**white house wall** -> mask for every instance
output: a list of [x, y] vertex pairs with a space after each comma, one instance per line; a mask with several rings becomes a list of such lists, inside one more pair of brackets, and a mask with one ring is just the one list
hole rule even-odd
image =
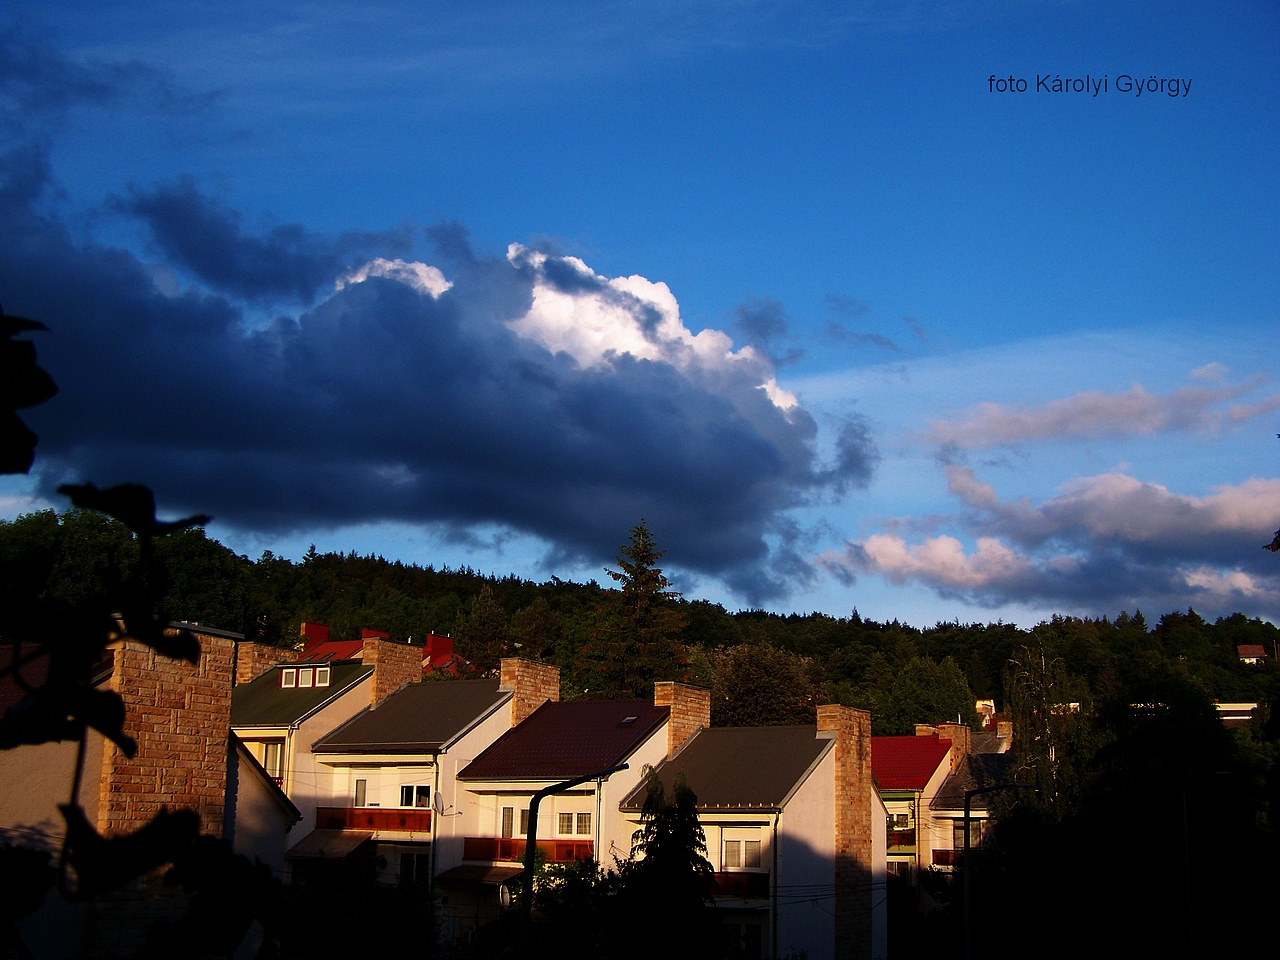
[[877, 790], [873, 787], [871, 791], [872, 859], [873, 866], [872, 875], [872, 954], [873, 960], [885, 960], [889, 956], [888, 939], [887, 868], [887, 809]]
[[774, 880], [778, 894], [777, 956], [807, 953], [808, 960], [834, 960], [835, 834], [835, 799], [834, 795], [835, 753], [833, 749], [827, 751], [787, 803], [779, 820], [778, 872]]

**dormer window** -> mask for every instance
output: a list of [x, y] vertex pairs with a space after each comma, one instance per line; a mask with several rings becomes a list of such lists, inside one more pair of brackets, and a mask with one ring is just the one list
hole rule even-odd
[[330, 683], [331, 668], [327, 666], [323, 667], [317, 667], [315, 670], [314, 685], [317, 687], [327, 687]]
[[283, 668], [280, 673], [280, 682], [281, 688], [295, 688], [297, 685], [297, 668]]
[[314, 675], [315, 671], [313, 667], [304, 667], [298, 669], [298, 688], [309, 688], [313, 686]]

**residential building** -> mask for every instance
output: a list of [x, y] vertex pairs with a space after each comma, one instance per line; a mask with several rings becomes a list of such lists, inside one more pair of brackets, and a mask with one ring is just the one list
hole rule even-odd
[[[934, 849], [952, 849], [949, 832], [944, 838], [944, 825], [935, 822], [930, 804], [952, 771], [955, 757], [961, 756], [961, 750], [953, 750], [952, 738], [940, 736], [937, 728], [919, 727], [916, 736], [877, 736], [871, 738], [871, 762], [873, 778], [887, 811], [887, 870], [913, 883], [917, 881], [919, 870], [935, 866]], [[945, 725], [953, 735], [965, 736], [968, 731], [955, 725]]]
[[[838, 956], [869, 959], [887, 957], [887, 917], [885, 907], [885, 808], [872, 784], [870, 723], [868, 713], [843, 707], [820, 707], [817, 726], [737, 727], [701, 729], [655, 769], [668, 791], [682, 775], [697, 797], [697, 807], [716, 881], [715, 901], [737, 957], [807, 956], [811, 960], [829, 960]], [[642, 782], [620, 805], [633, 830], [637, 829], [646, 789]]]
[[372, 853], [382, 882], [429, 883], [436, 872], [461, 864], [463, 841], [456, 777], [459, 770], [533, 708], [546, 700], [558, 699], [558, 671], [553, 667], [521, 660], [503, 660], [500, 678], [410, 684], [366, 708], [312, 744], [311, 752], [319, 765], [322, 800], [317, 808], [314, 831], [290, 851], [296, 876], [341, 853], [344, 858]]
[[574, 788], [548, 797], [541, 805], [537, 828], [538, 846], [552, 863], [592, 858], [606, 866], [629, 855], [635, 822], [619, 808], [641, 779], [644, 766], [656, 766], [699, 729], [709, 725], [710, 701], [709, 690], [665, 681], [655, 685], [655, 700], [545, 702], [521, 717], [520, 722], [459, 771], [457, 801], [462, 842], [461, 863], [448, 867], [442, 857], [438, 883], [443, 899], [440, 916], [448, 935], [461, 940], [497, 915], [507, 896], [503, 893], [520, 875], [529, 830], [531, 798], [539, 790], [581, 777], [588, 777], [626, 764], [626, 769], [596, 777]]
[[[244, 655], [262, 674], [237, 684], [231, 698], [231, 727], [252, 754], [301, 812], [306, 825], [313, 826], [319, 800], [330, 798], [329, 771], [321, 768], [311, 751], [311, 744], [365, 708], [380, 702], [403, 685], [422, 681], [421, 649], [375, 636], [362, 639], [360, 660], [287, 661], [270, 664], [269, 652], [280, 648], [255, 649], [263, 645], [247, 645]], [[290, 848], [308, 830], [291, 832], [289, 839]]]
[[[972, 752], [961, 757], [936, 794], [928, 803], [933, 820], [932, 862], [935, 867], [948, 868], [955, 866], [964, 849], [965, 792], [1012, 784], [1015, 780], [1016, 758], [1011, 752]], [[996, 798], [993, 793], [978, 793], [970, 797], [970, 848], [980, 846], [990, 833], [992, 804]]]

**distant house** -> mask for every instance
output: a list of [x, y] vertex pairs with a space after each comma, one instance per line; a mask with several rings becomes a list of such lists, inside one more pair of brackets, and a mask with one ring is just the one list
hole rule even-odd
[[604, 864], [629, 855], [634, 822], [620, 810], [620, 804], [636, 788], [645, 765], [656, 766], [709, 720], [710, 700], [707, 690], [675, 683], [656, 683], [654, 700], [546, 702], [523, 717], [520, 722], [458, 772], [458, 828], [463, 838], [460, 863], [446, 868], [443, 862], [438, 878], [440, 893], [449, 898], [439, 917], [459, 939], [495, 917], [507, 896], [502, 892], [521, 874], [533, 794], [544, 788], [626, 763], [628, 768], [548, 798], [541, 806], [537, 832], [538, 846], [552, 863], [592, 858]]
[[[963, 755], [928, 805], [934, 821], [932, 858], [935, 866], [950, 867], [955, 866], [964, 849], [964, 799], [967, 792], [1013, 783], [1015, 779], [1016, 758], [1011, 752], [974, 753]], [[989, 793], [980, 793], [970, 797], [970, 849], [980, 846], [989, 834], [991, 805], [995, 797]]]
[[1258, 665], [1264, 663], [1267, 655], [1263, 644], [1242, 644], [1237, 646], [1237, 653], [1239, 661], [1245, 663], [1253, 665]]
[[[847, 708], [820, 707], [818, 726], [738, 727], [701, 729], [656, 770], [668, 791], [681, 774], [694, 792], [716, 880], [715, 899], [736, 957], [806, 956], [811, 960], [841, 957], [881, 958], [888, 955], [885, 901], [885, 808], [871, 783], [869, 714]], [[646, 788], [641, 783], [620, 805], [636, 830]]]
[[[888, 820], [887, 870], [913, 882], [917, 882], [919, 870], [935, 866], [934, 850], [951, 850], [951, 838], [942, 834], [951, 827], [936, 823], [930, 805], [953, 769], [954, 759], [962, 754], [961, 749], [953, 749], [953, 738], [938, 735], [941, 728], [920, 727], [916, 736], [879, 736], [871, 738], [871, 766], [874, 780], [886, 808]], [[952, 736], [967, 736], [969, 729], [956, 725], [943, 725]]]
[[[305, 645], [295, 658], [300, 662], [319, 662], [345, 660], [362, 660], [364, 641], [370, 639], [392, 639], [388, 632], [362, 627], [361, 640], [335, 641], [329, 639], [330, 633], [327, 625], [309, 622], [302, 622], [300, 632]], [[470, 663], [455, 652], [453, 638], [429, 633], [424, 642], [408, 641], [411, 645], [420, 650], [423, 670], [426, 675], [442, 670], [457, 677], [472, 672]]]

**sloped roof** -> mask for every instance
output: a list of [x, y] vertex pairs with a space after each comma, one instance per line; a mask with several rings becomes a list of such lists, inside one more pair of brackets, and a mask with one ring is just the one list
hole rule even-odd
[[873, 778], [880, 790], [923, 790], [939, 765], [945, 759], [952, 741], [934, 736], [880, 736], [871, 738], [871, 758]]
[[[930, 808], [939, 811], [964, 811], [964, 795], [966, 791], [1014, 782], [1017, 759], [1013, 753], [993, 754], [995, 753], [965, 755], [949, 775], [935, 797], [930, 803]], [[987, 810], [989, 795], [978, 795], [971, 798], [970, 810]]]
[[[829, 738], [818, 738], [815, 725], [797, 726], [725, 727], [702, 729], [672, 757], [660, 764], [655, 771], [668, 791], [672, 789], [676, 776], [682, 773], [697, 798], [698, 809], [704, 811], [777, 809], [816, 762], [835, 742]], [[647, 794], [643, 781], [620, 805], [624, 811], [639, 811]]]
[[498, 679], [410, 683], [393, 693], [375, 707], [366, 708], [332, 732], [319, 739], [312, 747], [313, 753], [434, 753], [468, 729], [476, 722], [510, 699], [510, 691], [500, 691]]
[[546, 702], [522, 722], [493, 743], [457, 775], [459, 780], [559, 780], [588, 775], [623, 762], [659, 728], [669, 716], [670, 708], [641, 700]]
[[235, 686], [232, 696], [231, 722], [233, 727], [284, 726], [299, 722], [371, 675], [374, 668], [358, 662], [332, 663], [329, 687], [293, 688], [283, 689], [279, 686], [278, 665], [249, 683]]
[[315, 662], [357, 659], [361, 658], [363, 654], [363, 640], [353, 640], [349, 641], [324, 641], [307, 646], [297, 662]]

